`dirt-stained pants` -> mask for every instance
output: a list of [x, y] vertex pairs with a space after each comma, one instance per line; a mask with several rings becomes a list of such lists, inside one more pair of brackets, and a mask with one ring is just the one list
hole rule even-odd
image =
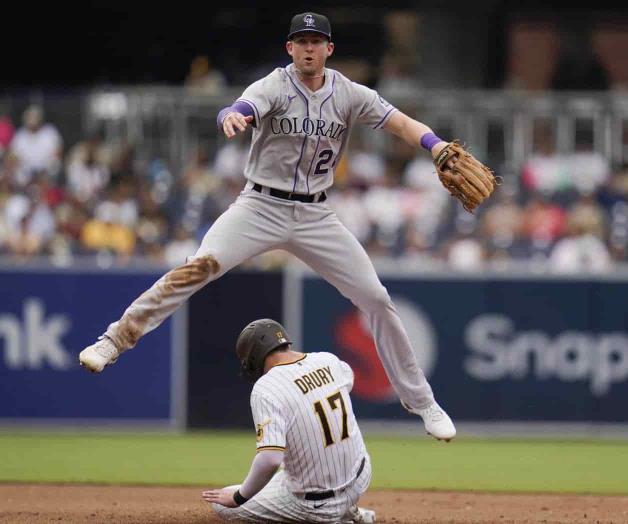
[[121, 350], [132, 348], [141, 336], [156, 328], [197, 290], [251, 257], [273, 249], [283, 249], [297, 256], [347, 297], [367, 316], [379, 356], [394, 389], [406, 407], [414, 411], [431, 403], [434, 397], [431, 388], [418, 364], [409, 339], [387, 291], [380, 281], [369, 257], [358, 241], [344, 226], [326, 203], [305, 203], [284, 200], [245, 189], [236, 200], [215, 222], [208, 231], [195, 255], [189, 258], [187, 263], [168, 272], [129, 306], [120, 320], [109, 325], [106, 333]]

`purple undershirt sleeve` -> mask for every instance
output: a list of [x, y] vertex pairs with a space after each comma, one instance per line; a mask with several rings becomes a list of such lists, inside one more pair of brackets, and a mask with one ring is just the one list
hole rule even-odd
[[224, 108], [218, 113], [217, 120], [217, 124], [218, 128], [222, 128], [223, 121], [228, 114], [232, 112], [238, 112], [246, 116], [254, 116], [254, 112], [252, 107], [247, 103], [239, 100], [230, 106]]

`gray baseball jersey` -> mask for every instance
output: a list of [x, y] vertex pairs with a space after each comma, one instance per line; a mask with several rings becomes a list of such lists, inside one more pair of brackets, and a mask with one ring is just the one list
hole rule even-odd
[[342, 488], [354, 481], [361, 462], [366, 454], [365, 445], [354, 415], [349, 394], [353, 385], [353, 373], [350, 366], [331, 353], [308, 353], [303, 359], [292, 364], [275, 366], [255, 383], [251, 396], [251, 406], [257, 434], [257, 450], [270, 449], [285, 450], [284, 461], [285, 481], [289, 490], [294, 493], [315, 492]]
[[350, 80], [335, 70], [325, 68], [325, 83], [322, 88], [314, 92], [299, 81], [293, 63], [285, 68], [277, 68], [272, 73], [250, 85], [238, 100], [248, 103], [253, 109], [255, 120], [250, 153], [245, 170], [246, 178], [257, 183], [290, 192], [310, 194], [323, 190], [332, 185], [334, 169], [346, 146], [351, 130], [356, 122], [371, 126], [375, 129], [381, 129], [396, 109], [373, 90]]

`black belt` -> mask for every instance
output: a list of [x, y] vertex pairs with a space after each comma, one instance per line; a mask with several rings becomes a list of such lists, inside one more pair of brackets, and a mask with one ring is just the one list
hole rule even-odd
[[[316, 501], [324, 500], [335, 496], [336, 492], [333, 490], [328, 490], [328, 491], [308, 493], [305, 494], [304, 498], [305, 500]], [[365, 465], [365, 457], [363, 457], [359, 468], [357, 472], [354, 480], [358, 478], [363, 470]]]
[[[313, 194], [309, 195], [288, 192], [268, 187], [269, 191], [268, 194], [275, 197], [284, 199], [288, 200], [304, 202], [308, 203], [319, 202], [323, 202], [327, 199], [325, 191], [320, 192], [320, 196], [317, 201], [316, 199], [317, 194]], [[255, 183], [252, 188], [254, 190], [258, 192], [262, 193], [263, 186], [257, 183]]]

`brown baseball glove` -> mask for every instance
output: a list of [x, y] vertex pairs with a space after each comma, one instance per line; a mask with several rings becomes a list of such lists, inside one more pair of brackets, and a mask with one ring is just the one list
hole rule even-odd
[[485, 200], [491, 195], [497, 185], [501, 182], [500, 178], [495, 176], [493, 171], [479, 161], [462, 145], [457, 141], [453, 141], [443, 148], [434, 161], [440, 181], [449, 192], [462, 203], [464, 209], [471, 213]]

